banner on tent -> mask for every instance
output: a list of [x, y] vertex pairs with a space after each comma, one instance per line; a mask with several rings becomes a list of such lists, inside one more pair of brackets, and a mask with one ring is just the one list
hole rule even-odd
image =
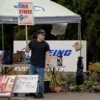
[[33, 14], [33, 3], [31, 2], [19, 2], [18, 5], [19, 12], [18, 21], [18, 25], [33, 25], [34, 24], [34, 20], [33, 17], [34, 19]]
[[[80, 52], [78, 51], [76, 52], [75, 48], [73, 46], [77, 41], [78, 40], [70, 41], [63, 41], [57, 40], [59, 41], [47, 41], [50, 46], [50, 56], [54, 57], [53, 58], [51, 61], [51, 63], [54, 63], [56, 65], [60, 65], [58, 66], [62, 65], [66, 67], [64, 69], [60, 69], [65, 71], [68, 72], [76, 72], [77, 68], [77, 62], [79, 55], [80, 57]], [[14, 53], [16, 53], [17, 50], [20, 50], [24, 48], [25, 46], [25, 41], [14, 41], [14, 47], [13, 45], [14, 49]], [[86, 70], [86, 60], [87, 62], [86, 57], [86, 41], [81, 41], [83, 47], [81, 51], [82, 51], [82, 56], [84, 59], [83, 58], [84, 68], [84, 73]], [[31, 51], [29, 54], [29, 57], [31, 57]], [[59, 57], [57, 60], [56, 57]]]

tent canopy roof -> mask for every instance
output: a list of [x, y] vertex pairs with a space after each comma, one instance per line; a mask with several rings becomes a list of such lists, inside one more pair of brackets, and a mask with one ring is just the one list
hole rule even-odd
[[[64, 7], [56, 3], [49, 0], [41, 0], [43, 1], [38, 0], [30, 0], [31, 1], [33, 1], [34, 6], [33, 7], [34, 10], [35, 24], [46, 24], [61, 23], [80, 23], [81, 18], [80, 15], [76, 14]], [[5, 0], [0, 0], [0, 23], [17, 24], [18, 22], [18, 2], [21, 1], [27, 1], [29, 2], [29, 0]]]

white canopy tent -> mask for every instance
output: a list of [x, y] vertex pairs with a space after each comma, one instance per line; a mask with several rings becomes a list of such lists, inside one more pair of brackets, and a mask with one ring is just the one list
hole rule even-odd
[[56, 3], [49, 0], [0, 0], [0, 23], [3, 24], [3, 23], [6, 24], [18, 24], [18, 2], [20, 1], [24, 2], [25, 1], [32, 1], [34, 5], [33, 8], [34, 8], [34, 12], [35, 24], [46, 24], [61, 23], [80, 23], [81, 18], [80, 15], [78, 15], [74, 13], [66, 8]]
[[[0, 0], [0, 24], [2, 24], [2, 39], [3, 43], [2, 41], [3, 44], [2, 45], [4, 46], [3, 28], [3, 24], [18, 24], [18, 2], [27, 2], [32, 1], [34, 5], [33, 7], [34, 11], [34, 23], [37, 24], [52, 24], [57, 23], [55, 24], [60, 23], [78, 23], [78, 38], [80, 41], [81, 44], [81, 29], [80, 24], [81, 16], [77, 14], [76, 14], [68, 9], [52, 1], [48, 0]], [[80, 57], [81, 55], [81, 49], [80, 51]], [[4, 47], [2, 47], [3, 49], [4, 51]], [[26, 36], [27, 34], [27, 33], [26, 31]], [[27, 37], [26, 40], [28, 40]], [[27, 28], [25, 29], [27, 30]]]
[[[18, 24], [18, 2], [33, 2], [34, 16], [34, 23], [37, 24], [52, 24], [57, 23], [55, 24], [60, 23], [78, 23], [78, 41], [79, 39], [81, 43], [81, 33], [80, 22], [81, 18], [80, 15], [76, 14], [68, 9], [52, 1], [48, 0], [0, 0], [0, 24], [2, 24], [2, 48], [4, 51], [4, 41], [3, 28], [3, 24]], [[28, 40], [27, 30], [27, 26], [26, 28], [26, 44]]]

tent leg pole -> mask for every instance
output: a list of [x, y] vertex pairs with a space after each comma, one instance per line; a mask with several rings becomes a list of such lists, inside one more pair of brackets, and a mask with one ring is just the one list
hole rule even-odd
[[2, 23], [2, 49], [4, 52], [4, 28]]
[[28, 28], [26, 24], [25, 28], [26, 32], [26, 45], [28, 45]]
[[[4, 52], [4, 25], [2, 23], [2, 49]], [[1, 70], [2, 70], [2, 76], [3, 74], [3, 66]]]
[[[78, 40], [80, 40], [80, 45], [81, 43], [81, 23], [79, 23], [78, 26]], [[81, 55], [81, 49], [80, 51], [80, 57]]]

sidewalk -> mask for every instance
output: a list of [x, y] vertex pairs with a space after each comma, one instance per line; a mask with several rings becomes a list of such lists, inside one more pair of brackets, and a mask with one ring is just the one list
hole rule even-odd
[[[13, 97], [9, 100], [100, 100], [100, 95], [98, 92], [97, 94], [91, 93], [49, 93], [44, 95], [44, 99], [40, 99], [28, 98], [23, 97], [21, 98], [13, 98]], [[9, 99], [0, 98], [0, 100], [7, 100]]]

